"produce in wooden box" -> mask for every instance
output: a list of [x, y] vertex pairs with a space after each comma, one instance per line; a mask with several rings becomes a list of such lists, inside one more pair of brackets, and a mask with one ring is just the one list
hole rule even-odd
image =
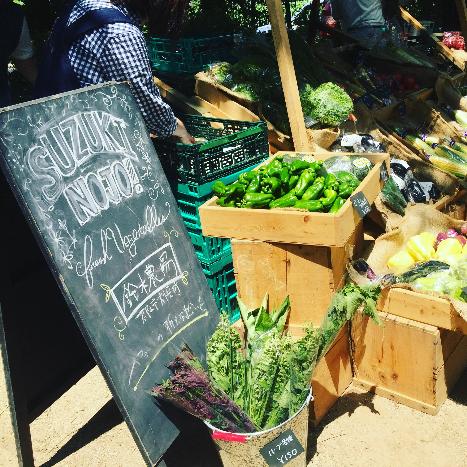
[[341, 156], [331, 158], [325, 161], [309, 161], [294, 159], [288, 162], [281, 156], [274, 159], [267, 165], [261, 166], [255, 170], [241, 174], [237, 181], [228, 186], [217, 180], [212, 186], [212, 190], [219, 197], [217, 204], [224, 207], [273, 209], [286, 208], [294, 208], [314, 212], [328, 212], [332, 214], [337, 213], [344, 204], [346, 199], [352, 194], [371, 169], [372, 164], [368, 159], [358, 156], [353, 157]]
[[432, 259], [451, 265], [455, 264], [465, 256], [467, 250], [465, 247], [467, 241], [465, 236], [459, 233], [454, 229], [450, 229], [445, 232], [440, 232], [436, 237], [433, 233], [425, 232], [411, 237], [406, 244], [404, 249], [392, 256], [388, 261], [387, 266], [394, 274], [402, 274], [409, 270], [414, 264], [431, 260]]

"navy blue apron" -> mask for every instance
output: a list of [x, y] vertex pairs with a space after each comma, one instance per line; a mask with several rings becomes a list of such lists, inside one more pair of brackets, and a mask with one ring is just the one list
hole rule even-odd
[[20, 39], [24, 17], [23, 13], [20, 7], [10, 2], [10, 0], [0, 0], [0, 108], [10, 104], [10, 92], [8, 80], [8, 65], [11, 55], [18, 45]]
[[117, 23], [127, 23], [134, 24], [130, 18], [117, 9], [107, 8], [92, 10], [86, 13], [67, 27], [68, 20], [74, 6], [74, 2], [56, 22], [45, 47], [44, 55], [39, 70], [34, 93], [34, 98], [40, 98], [80, 88], [80, 83], [71, 65], [68, 55], [69, 50], [73, 43], [84, 35], [110, 24]]

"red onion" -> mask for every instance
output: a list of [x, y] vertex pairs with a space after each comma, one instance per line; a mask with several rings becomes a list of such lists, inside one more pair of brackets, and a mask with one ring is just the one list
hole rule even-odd
[[442, 241], [448, 238], [449, 238], [446, 232], [441, 232], [439, 233], [438, 234], [436, 238], [435, 247], [436, 249], [438, 245], [441, 241]]
[[446, 234], [448, 238], [454, 238], [458, 236], [459, 235], [457, 231], [456, 230], [451, 228], [446, 231]]
[[463, 235], [467, 235], [467, 223], [464, 223], [461, 228], [461, 232]]
[[463, 247], [467, 242], [467, 240], [463, 235], [459, 235], [455, 238], [458, 240], [459, 240]]

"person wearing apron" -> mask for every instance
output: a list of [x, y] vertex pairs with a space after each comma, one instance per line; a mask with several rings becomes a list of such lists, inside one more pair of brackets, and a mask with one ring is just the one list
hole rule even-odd
[[[143, 115], [149, 132], [159, 137], [177, 136], [182, 143], [189, 144], [194, 143], [194, 138], [189, 134], [184, 125], [174, 114], [170, 106], [163, 101], [159, 91], [154, 83], [145, 39], [141, 29], [142, 21], [146, 19], [156, 5], [162, 10], [167, 11], [172, 15], [185, 8], [188, 2], [184, 0], [166, 0], [162, 2], [151, 0], [77, 0], [70, 2], [62, 14], [56, 21], [48, 41], [36, 84], [35, 97], [39, 98], [109, 81], [127, 81]], [[166, 15], [160, 14], [165, 21]]]

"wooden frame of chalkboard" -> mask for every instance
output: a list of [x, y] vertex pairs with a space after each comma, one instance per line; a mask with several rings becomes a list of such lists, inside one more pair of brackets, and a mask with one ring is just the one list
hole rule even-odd
[[157, 463], [179, 432], [176, 422], [164, 408], [156, 405], [147, 391], [169, 374], [165, 365], [186, 342], [203, 361], [207, 340], [218, 322], [218, 311], [178, 211], [176, 204], [136, 103], [127, 84], [108, 83], [0, 110], [0, 165], [33, 231], [81, 332], [99, 366], [148, 466]]

